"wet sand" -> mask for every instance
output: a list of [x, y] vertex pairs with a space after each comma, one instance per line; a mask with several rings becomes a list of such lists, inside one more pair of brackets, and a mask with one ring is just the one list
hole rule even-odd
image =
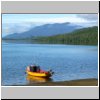
[[23, 86], [98, 86], [98, 79], [80, 79], [78, 80], [65, 81], [57, 82], [49, 82], [35, 83], [30, 83]]

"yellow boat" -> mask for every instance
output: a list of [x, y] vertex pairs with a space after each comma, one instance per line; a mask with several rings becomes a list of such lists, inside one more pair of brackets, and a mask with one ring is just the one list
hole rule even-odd
[[50, 71], [52, 70], [48, 71], [45, 71], [40, 69], [39, 67], [35, 66], [30, 66], [32, 67], [28, 66], [26, 69], [26, 73], [29, 75], [36, 77], [48, 78], [52, 76], [54, 73], [54, 72]]
[[48, 72], [36, 72], [26, 71], [27, 74], [35, 77], [39, 77], [48, 78], [52, 76], [52, 74]]
[[36, 77], [29, 75], [27, 75], [26, 79], [30, 82], [29, 83], [38, 82], [42, 82], [53, 81], [49, 78], [37, 77]]

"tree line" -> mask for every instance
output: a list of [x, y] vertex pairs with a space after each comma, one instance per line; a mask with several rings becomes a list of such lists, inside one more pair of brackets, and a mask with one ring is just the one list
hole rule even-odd
[[57, 44], [69, 44], [84, 45], [97, 45], [98, 43], [98, 27], [96, 26], [94, 27], [92, 27], [80, 29], [70, 33], [69, 34], [67, 33], [59, 35], [44, 37], [40, 37], [34, 38], [34, 37], [30, 39], [36, 41], [40, 43], [44, 43]]

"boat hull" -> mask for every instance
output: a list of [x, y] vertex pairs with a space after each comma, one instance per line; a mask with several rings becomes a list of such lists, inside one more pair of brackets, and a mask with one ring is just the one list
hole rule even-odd
[[53, 81], [51, 80], [53, 79], [49, 78], [37, 77], [29, 75], [27, 75], [26, 78], [29, 82], [29, 83], [38, 82], [44, 82]]
[[26, 71], [28, 75], [30, 75], [36, 77], [40, 77], [47, 78], [51, 77], [51, 74], [49, 73], [44, 73], [36, 72]]

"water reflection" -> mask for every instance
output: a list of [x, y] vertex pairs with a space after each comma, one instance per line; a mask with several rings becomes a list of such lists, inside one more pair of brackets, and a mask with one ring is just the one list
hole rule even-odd
[[48, 78], [36, 77], [29, 75], [27, 75], [26, 78], [29, 83], [34, 83], [45, 82], [49, 82], [53, 80], [50, 78]]

